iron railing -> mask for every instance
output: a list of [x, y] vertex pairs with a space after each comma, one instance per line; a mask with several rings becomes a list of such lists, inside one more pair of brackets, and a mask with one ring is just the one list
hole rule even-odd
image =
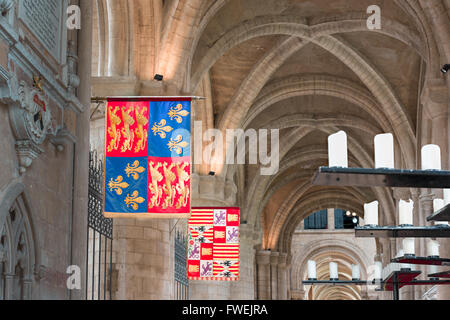
[[103, 194], [104, 190], [103, 171], [103, 163], [98, 158], [96, 151], [91, 151], [89, 160], [88, 215], [87, 242], [88, 240], [86, 266], [87, 273], [86, 280], [86, 298], [89, 300], [112, 300], [112, 272], [111, 268], [112, 264], [113, 230], [113, 221], [104, 217], [103, 212]]
[[176, 300], [189, 300], [189, 284], [187, 276], [187, 237], [178, 230], [175, 234], [175, 239], [174, 243], [175, 249], [175, 271], [174, 273], [175, 277], [175, 281], [174, 283], [175, 287], [174, 294]]

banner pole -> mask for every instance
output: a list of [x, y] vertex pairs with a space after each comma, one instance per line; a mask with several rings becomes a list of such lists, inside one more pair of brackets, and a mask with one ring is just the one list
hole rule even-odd
[[189, 98], [193, 100], [206, 100], [206, 97], [194, 96], [112, 96], [108, 97], [91, 97], [91, 102], [94, 103], [98, 103], [107, 101], [109, 99], [165, 99], [172, 98], [176, 99], [183, 98]]

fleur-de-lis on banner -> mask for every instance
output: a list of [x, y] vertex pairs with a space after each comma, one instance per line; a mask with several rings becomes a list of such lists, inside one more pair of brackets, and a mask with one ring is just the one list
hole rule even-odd
[[118, 176], [115, 180], [111, 179], [111, 180], [108, 184], [108, 186], [111, 192], [115, 191], [118, 194], [116, 195], [121, 195], [123, 192], [122, 188], [123, 189], [125, 189], [129, 187], [129, 184], [125, 182], [123, 182], [123, 178], [122, 176]]
[[179, 135], [174, 139], [171, 138], [168, 144], [170, 151], [175, 151], [178, 155], [182, 154], [183, 150], [184, 147], [185, 149], [188, 145], [189, 147], [189, 143], [185, 141], [183, 141], [183, 136]]
[[139, 178], [139, 174], [145, 172], [145, 168], [141, 166], [139, 166], [140, 164], [138, 160], [136, 160], [133, 164], [133, 165], [128, 164], [125, 170], [126, 173], [129, 178], [131, 174], [131, 176], [135, 179], [133, 180], [138, 180]]
[[152, 128], [152, 130], [155, 136], [158, 134], [159, 134], [162, 139], [165, 139], [166, 137], [166, 133], [172, 132], [173, 128], [169, 126], [166, 126], [167, 123], [165, 119], [162, 119], [159, 124], [155, 122], [155, 123]]
[[171, 120], [173, 120], [175, 119], [177, 123], [181, 124], [183, 120], [182, 117], [185, 117], [189, 115], [189, 113], [187, 110], [183, 110], [183, 108], [182, 104], [178, 104], [176, 107], [172, 107], [170, 110], [168, 114]]
[[133, 192], [131, 196], [128, 194], [125, 200], [124, 200], [127, 205], [127, 207], [131, 206], [133, 209], [134, 210], [138, 210], [139, 204], [142, 204], [145, 200], [144, 198], [140, 197], [139, 198], [139, 193], [137, 190]]

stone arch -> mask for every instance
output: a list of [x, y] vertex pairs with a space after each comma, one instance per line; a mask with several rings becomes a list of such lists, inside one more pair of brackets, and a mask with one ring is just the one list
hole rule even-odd
[[424, 11], [418, 1], [394, 0], [398, 7], [411, 17], [413, 22], [416, 26], [420, 33], [422, 40], [424, 44], [424, 49], [427, 56], [427, 68], [426, 72], [427, 74], [427, 78], [434, 78], [439, 76], [440, 63], [439, 54], [436, 42], [430, 24], [427, 20]]
[[292, 76], [282, 80], [270, 83], [262, 89], [257, 99], [249, 111], [243, 124], [244, 129], [260, 114], [272, 105], [289, 98], [308, 95], [321, 95], [335, 97], [346, 101], [360, 108], [372, 116], [373, 120], [386, 132], [393, 130], [386, 116], [381, 112], [382, 108], [367, 89], [355, 83], [344, 78], [331, 76], [319, 75], [307, 75], [305, 76]]
[[197, 27], [197, 31], [194, 36], [190, 49], [187, 63], [187, 67], [185, 89], [186, 92], [189, 92], [191, 87], [191, 73], [192, 63], [194, 56], [196, 50], [201, 37], [208, 24], [221, 8], [225, 5], [228, 0], [216, 0], [206, 11], [204, 15], [201, 18], [199, 23]]
[[[340, 197], [335, 197], [331, 198], [323, 198], [313, 199], [307, 203], [304, 201], [299, 202], [298, 209], [289, 216], [284, 224], [280, 233], [280, 238], [277, 245], [278, 250], [284, 252], [290, 252], [291, 250], [292, 237], [298, 224], [305, 218], [308, 213], [310, 213], [331, 208], [338, 208], [357, 213], [361, 218], [363, 215], [363, 207], [361, 203], [351, 198], [344, 200]], [[378, 242], [377, 244], [377, 250], [378, 248]]]
[[383, 132], [371, 123], [362, 118], [348, 114], [330, 115], [332, 114], [322, 115], [320, 119], [313, 115], [307, 114], [296, 114], [292, 115], [286, 116], [275, 119], [268, 124], [260, 127], [266, 129], [281, 129], [279, 130], [295, 127], [310, 127], [314, 128], [336, 126], [347, 128], [351, 128], [360, 130], [374, 136]]
[[[280, 249], [280, 235], [286, 236], [286, 232], [281, 232], [288, 223], [292, 228], [292, 222], [289, 217], [295, 216], [296, 227], [300, 221], [306, 218], [305, 214], [316, 211], [322, 210], [333, 207], [337, 207], [336, 199], [343, 209], [346, 209], [345, 201], [346, 202], [359, 210], [353, 211], [361, 214], [362, 205], [366, 200], [365, 195], [359, 192], [355, 188], [335, 189], [326, 189], [303, 196], [311, 187], [310, 183], [306, 182], [296, 190], [296, 194], [292, 194], [280, 207], [274, 217], [272, 224], [265, 226], [265, 239], [264, 244], [267, 248], [274, 249]], [[317, 209], [309, 210], [303, 209], [309, 205], [318, 207]], [[293, 211], [293, 207], [302, 208], [301, 211], [297, 210]]]
[[[361, 80], [369, 89], [381, 104], [392, 127], [395, 135], [402, 147], [402, 154], [407, 167], [411, 168], [415, 167], [415, 143], [416, 139], [409, 119], [397, 97], [389, 83], [384, 78], [367, 60], [347, 45], [332, 37], [328, 36], [323, 36], [310, 40], [314, 43], [320, 46], [336, 56], [338, 58], [359, 76]], [[299, 42], [295, 44], [296, 37], [291, 37], [282, 44], [271, 51], [256, 64], [253, 69], [244, 81], [242, 85], [229, 104], [225, 112], [219, 121], [219, 129], [232, 128], [239, 127], [253, 102], [267, 81], [276, 69], [290, 56], [301, 48], [304, 42]], [[227, 167], [223, 166], [223, 162], [216, 158], [215, 162], [217, 167], [213, 171], [218, 172], [222, 175], [226, 175], [227, 171]], [[230, 141], [226, 141], [226, 148], [230, 146]], [[282, 46], [286, 45], [289, 51]]]
[[4, 191], [0, 193], [0, 263], [1, 267], [0, 278], [0, 298], [10, 300], [32, 299], [32, 287], [34, 280], [34, 275], [37, 269], [39, 259], [33, 226], [30, 207], [26, 197], [23, 184], [19, 182], [12, 182]]
[[294, 252], [291, 264], [291, 283], [294, 285], [292, 289], [301, 289], [300, 282], [305, 279], [307, 267], [307, 260], [314, 260], [314, 257], [325, 252], [334, 251], [342, 253], [352, 259], [357, 263], [361, 265], [361, 277], [365, 279], [368, 277], [367, 269], [372, 263], [372, 259], [365, 254], [365, 252], [355, 245], [352, 242], [340, 239], [332, 239], [328, 238], [310, 242], [301, 252]]
[[[326, 251], [331, 251], [335, 250], [338, 252], [343, 252], [362, 266], [362, 277], [367, 277], [367, 267], [371, 264], [373, 259], [367, 256], [365, 252], [351, 242], [346, 240], [326, 238], [319, 240], [310, 242], [302, 251], [301, 254], [294, 254], [292, 259], [291, 266], [297, 266], [297, 268], [292, 268], [293, 272], [291, 273], [293, 280], [303, 279], [306, 272], [306, 262], [314, 257], [314, 256]], [[293, 283], [299, 283], [299, 281], [293, 281]]]
[[[354, 13], [345, 15], [339, 18], [334, 17], [329, 21], [323, 18], [319, 24], [309, 26], [307, 19], [294, 16], [283, 15], [277, 16], [265, 16], [259, 17], [243, 22], [226, 33], [217, 40], [214, 45], [202, 59], [192, 77], [191, 82], [193, 85], [192, 89], [195, 89], [204, 73], [212, 67], [217, 60], [233, 47], [252, 38], [276, 34], [289, 35], [295, 35], [307, 39], [312, 39], [320, 36], [359, 31], [367, 31], [367, 14], [361, 14], [356, 18]], [[420, 42], [420, 38], [405, 26], [396, 21], [384, 18], [384, 28], [375, 31], [394, 38], [406, 44], [412, 46], [421, 56]]]
[[[257, 216], [260, 211], [261, 213], [261, 199], [256, 196], [259, 195], [263, 195], [266, 191], [270, 177], [263, 177], [259, 176], [256, 180], [255, 178], [249, 189], [248, 201], [246, 207], [246, 216], [250, 224], [257, 225]], [[364, 149], [353, 137], [349, 137], [349, 150], [363, 167], [373, 167], [373, 159], [370, 158]], [[379, 200], [384, 212], [393, 212], [394, 205], [391, 197], [389, 196], [388, 191], [375, 188], [374, 193]], [[330, 134], [339, 130], [337, 127], [327, 127], [318, 129], [324, 132]], [[385, 218], [389, 221], [395, 221], [393, 217], [391, 216]], [[285, 153], [281, 152], [280, 153], [281, 158], [283, 158]], [[299, 136], [296, 142], [298, 142], [303, 136]], [[284, 215], [288, 214], [288, 212], [284, 211]]]

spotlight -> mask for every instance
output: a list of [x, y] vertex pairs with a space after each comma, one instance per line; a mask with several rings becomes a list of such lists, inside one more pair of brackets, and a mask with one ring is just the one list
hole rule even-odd
[[215, 172], [211, 171], [209, 172], [209, 176], [215, 176]]
[[161, 81], [163, 81], [164, 76], [159, 74], [156, 74], [154, 78], [154, 80]]
[[450, 64], [446, 64], [442, 67], [441, 71], [444, 75], [445, 74], [450, 70]]
[[352, 216], [355, 217], [358, 215], [356, 213], [352, 213]]

